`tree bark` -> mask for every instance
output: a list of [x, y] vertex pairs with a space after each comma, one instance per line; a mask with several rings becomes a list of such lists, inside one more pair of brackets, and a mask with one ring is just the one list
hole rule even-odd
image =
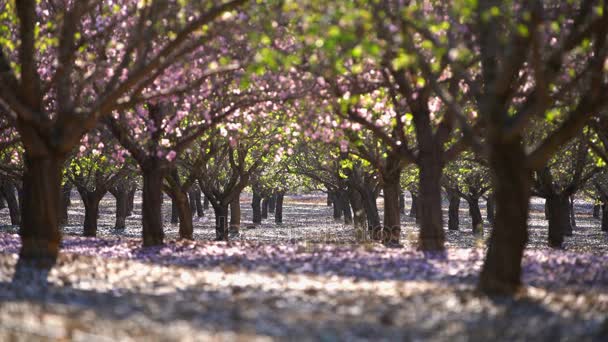
[[342, 219], [343, 211], [343, 206], [342, 199], [339, 195], [337, 191], [332, 193], [333, 211], [333, 219], [337, 221]]
[[525, 166], [523, 162], [526, 157], [522, 146], [516, 138], [514, 142], [507, 143], [495, 142], [490, 145], [490, 166], [493, 172], [493, 186], [496, 202], [496, 209], [495, 222], [489, 242], [489, 246], [479, 280], [479, 289], [486, 293], [496, 293], [511, 294], [518, 290], [521, 284], [521, 264], [524, 248], [528, 240], [527, 224], [531, 186], [531, 173]]
[[201, 197], [202, 197], [201, 190], [197, 187], [195, 191], [196, 212], [196, 213], [198, 217], [204, 217], [204, 209]]
[[172, 202], [176, 204], [178, 213], [179, 223], [179, 237], [182, 239], [193, 240], [193, 229], [192, 210], [191, 203], [189, 203], [188, 194], [180, 189], [175, 189], [173, 195], [176, 199]]
[[445, 237], [443, 227], [443, 220], [441, 204], [441, 186], [442, 166], [439, 154], [433, 148], [433, 153], [421, 154], [419, 165], [420, 174], [419, 183], [419, 202], [420, 226], [419, 249], [426, 251], [443, 251], [444, 247]]
[[341, 202], [343, 216], [344, 218], [344, 224], [347, 225], [353, 224], [353, 218], [351, 210], [349, 198], [348, 193], [344, 190], [340, 190], [339, 195], [341, 198], [340, 202]]
[[209, 201], [207, 197], [205, 196], [204, 195], [203, 204], [203, 208], [204, 210], [208, 210], [209, 208]]
[[154, 246], [163, 244], [164, 234], [162, 223], [162, 201], [163, 197], [162, 188], [162, 184], [164, 177], [164, 173], [161, 166], [161, 161], [154, 157], [148, 159], [142, 168], [143, 174], [142, 209], [142, 224], [143, 246]]
[[131, 216], [133, 214], [134, 206], [134, 202], [135, 196], [137, 189], [138, 188], [134, 185], [129, 191], [127, 203], [127, 216]]
[[384, 230], [382, 236], [383, 243], [388, 244], [399, 244], [400, 240], [400, 222], [399, 199], [400, 188], [399, 181], [399, 173], [395, 175], [390, 175], [393, 177], [385, 177], [383, 181], [384, 205]]
[[263, 219], [267, 219], [268, 217], [268, 197], [264, 197], [262, 200], [261, 209], [261, 218]]
[[399, 196], [399, 206], [400, 214], [405, 215], [405, 195], [402, 191]]
[[283, 222], [283, 208], [284, 192], [281, 191], [276, 193], [275, 212], [275, 223], [280, 224]]
[[353, 220], [355, 229], [359, 229], [364, 233], [367, 219], [366, 216], [363, 201], [361, 194], [357, 191], [355, 189], [349, 188], [348, 194], [349, 196], [349, 201], [353, 211]]
[[230, 204], [230, 233], [233, 234], [238, 234], [240, 230], [241, 218], [240, 198], [240, 194], [237, 194]]
[[115, 198], [116, 202], [116, 210], [115, 229], [125, 229], [126, 223], [126, 218], [128, 214], [129, 191], [123, 187], [119, 186], [119, 187], [111, 192]]
[[576, 220], [575, 203], [574, 196], [570, 196], [570, 204], [569, 208], [570, 218], [570, 228], [569, 232], [566, 232], [566, 236], [572, 236], [573, 232], [573, 229], [576, 229]]
[[23, 189], [20, 233], [22, 244], [19, 256], [19, 262], [32, 262], [39, 267], [46, 268], [50, 265], [54, 264], [58, 255], [61, 238], [59, 226], [60, 195], [61, 189], [63, 159], [53, 155], [31, 155], [27, 150], [24, 156], [25, 171], [23, 177]]
[[268, 202], [268, 212], [271, 213], [275, 213], [276, 205], [276, 200], [277, 194], [275, 193], [270, 196]]
[[365, 214], [367, 218], [368, 229], [370, 236], [373, 240], [381, 240], [382, 228], [378, 211], [375, 194], [373, 189], [367, 183], [364, 187], [364, 190], [361, 194], [363, 200], [363, 204], [365, 209]]
[[570, 224], [569, 196], [561, 194], [552, 194], [547, 197], [546, 202], [548, 216], [548, 227], [549, 231], [548, 236], [548, 243], [551, 248], [561, 248], [564, 240], [564, 236], [566, 233]]
[[448, 198], [449, 202], [448, 219], [448, 230], [459, 230], [459, 216], [460, 200], [460, 196], [454, 191], [447, 190]]
[[216, 241], [228, 241], [228, 205], [223, 204], [219, 203], [213, 205], [215, 215], [216, 227]]
[[196, 204], [196, 193], [195, 195], [196, 190], [192, 189], [188, 192], [188, 197], [191, 215], [194, 216], [194, 213], [195, 215], [197, 209]]
[[179, 222], [179, 218], [178, 205], [176, 201], [177, 200], [172, 197], [171, 198], [171, 224], [178, 224]]
[[608, 232], [608, 202], [603, 202], [601, 206], [602, 211], [601, 222], [601, 230], [607, 232]]
[[87, 237], [96, 237], [97, 233], [98, 220], [99, 212], [99, 203], [103, 197], [104, 193], [99, 192], [95, 191], [89, 191], [85, 188], [79, 188], [78, 190], [81, 196], [85, 208], [84, 231], [83, 235]]
[[332, 199], [331, 192], [328, 191], [327, 194], [327, 199], [326, 203], [328, 207], [331, 206], [332, 206], [333, 201]]
[[252, 220], [254, 224], [261, 224], [262, 220], [261, 204], [261, 200], [262, 198], [260, 194], [256, 192], [253, 193], [252, 204], [252, 214], [253, 216]]
[[600, 214], [602, 207], [602, 205], [600, 204], [594, 204], [593, 208], [593, 212], [592, 214], [593, 218], [599, 219], [600, 218]]
[[71, 204], [71, 195], [72, 185], [68, 182], [66, 182], [62, 187], [61, 194], [61, 198], [60, 221], [60, 225], [64, 225], [68, 223], [68, 209]]
[[469, 208], [469, 213], [471, 218], [471, 222], [473, 234], [478, 235], [483, 235], [483, 221], [481, 213], [479, 206], [479, 197], [470, 197], [467, 201]]
[[411, 209], [410, 207], [409, 217], [415, 218], [417, 223], [418, 223], [419, 219], [418, 210], [418, 196], [412, 192], [410, 192], [411, 194], [412, 200]]
[[492, 225], [494, 224], [495, 216], [495, 202], [494, 195], [492, 194], [490, 195], [489, 195], [486, 201], [486, 213], [487, 221]]
[[6, 208], [6, 205], [4, 197], [0, 191], [0, 210]]
[[9, 181], [3, 181], [0, 188], [0, 192], [2, 196], [6, 201], [6, 203], [9, 209], [10, 221], [11, 219], [11, 225], [21, 225], [21, 215], [18, 201], [15, 193], [16, 191], [15, 186]]

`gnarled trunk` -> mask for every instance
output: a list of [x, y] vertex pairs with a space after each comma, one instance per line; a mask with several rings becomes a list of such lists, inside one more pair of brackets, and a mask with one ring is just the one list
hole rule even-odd
[[238, 234], [238, 233], [240, 229], [241, 219], [240, 196], [240, 194], [237, 194], [230, 204], [230, 233], [233, 234]]
[[500, 143], [496, 142], [490, 146], [490, 165], [493, 172], [494, 191], [496, 202], [496, 211], [494, 227], [491, 234], [489, 246], [479, 280], [479, 289], [487, 293], [513, 293], [521, 286], [521, 264], [524, 248], [528, 239], [527, 224], [531, 186], [531, 172], [522, 164], [526, 157], [522, 145], [516, 140], [510, 143]]
[[154, 246], [163, 244], [164, 234], [162, 222], [162, 201], [163, 197], [162, 188], [162, 184], [164, 177], [164, 173], [161, 166], [161, 161], [154, 157], [147, 160], [145, 164], [142, 168], [143, 174], [142, 209], [142, 234], [144, 246]]
[[384, 202], [384, 230], [382, 236], [383, 243], [390, 244], [399, 244], [400, 240], [400, 222], [399, 199], [400, 188], [399, 181], [399, 172], [395, 175], [390, 175], [393, 177], [385, 177], [383, 184]]
[[549, 231], [548, 236], [548, 243], [551, 248], [561, 248], [564, 240], [564, 236], [569, 229], [570, 221], [570, 215], [569, 200], [568, 196], [561, 194], [551, 194], [547, 197], [546, 202], [548, 217], [548, 227]]
[[59, 226], [60, 195], [61, 189], [63, 158], [52, 155], [34, 156], [27, 152], [24, 157], [25, 171], [23, 177], [23, 194], [20, 233], [22, 244], [19, 257], [20, 262], [25, 261], [36, 261], [35, 265], [46, 267], [55, 262], [58, 255], [61, 237]]
[[275, 212], [275, 223], [280, 224], [283, 222], [283, 208], [284, 192], [280, 191], [276, 193]]
[[252, 204], [252, 216], [253, 216], [252, 220], [254, 224], [260, 224], [262, 221], [261, 204], [261, 200], [262, 198], [260, 194], [256, 192], [253, 193]]
[[460, 196], [454, 191], [447, 190], [448, 198], [449, 202], [448, 217], [448, 230], [459, 230], [459, 218]]
[[479, 197], [470, 197], [467, 201], [469, 208], [469, 214], [471, 218], [472, 231], [474, 235], [483, 235], [483, 221], [481, 213], [479, 206]]

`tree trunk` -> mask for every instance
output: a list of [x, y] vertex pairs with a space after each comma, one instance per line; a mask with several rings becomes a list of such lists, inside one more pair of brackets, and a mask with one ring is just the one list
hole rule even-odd
[[91, 192], [86, 189], [82, 188], [78, 190], [81, 195], [84, 204], [85, 210], [84, 227], [84, 231], [83, 235], [87, 237], [96, 237], [97, 231], [97, 227], [99, 212], [99, 203], [103, 197], [103, 194], [99, 194], [95, 192]]
[[216, 241], [228, 241], [228, 229], [227, 225], [228, 215], [228, 205], [224, 205], [220, 203], [213, 206], [215, 215], [216, 227]]
[[195, 195], [196, 190], [192, 189], [188, 192], [188, 197], [191, 215], [193, 216], [196, 212], [197, 207], [196, 206], [196, 193]]
[[349, 198], [348, 193], [344, 190], [340, 190], [339, 195], [341, 198], [340, 202], [341, 202], [343, 216], [344, 218], [344, 224], [347, 225], [353, 224], [353, 218], [351, 210]]
[[59, 226], [60, 195], [61, 189], [63, 159], [53, 155], [33, 156], [27, 151], [24, 156], [25, 170], [23, 176], [23, 189], [20, 233], [22, 244], [19, 257], [19, 262], [27, 262], [34, 261], [34, 265], [45, 268], [54, 263], [58, 255], [61, 238]]
[[492, 225], [493, 225], [495, 218], [495, 202], [494, 195], [492, 194], [490, 195], [489, 195], [486, 201], [486, 213], [487, 221]]
[[365, 209], [365, 214], [367, 218], [368, 229], [370, 236], [373, 240], [381, 240], [382, 228], [382, 224], [381, 224], [377, 206], [376, 199], [373, 188], [367, 184], [364, 186], [364, 190], [361, 194], [363, 200], [363, 204]]
[[193, 232], [192, 207], [188, 197], [187, 192], [183, 191], [180, 189], [174, 189], [173, 194], [175, 198], [172, 202], [176, 204], [178, 213], [179, 223], [179, 235], [180, 239], [193, 240]]
[[469, 212], [471, 219], [472, 230], [474, 235], [483, 235], [483, 221], [481, 213], [479, 206], [479, 197], [471, 197], [467, 201], [469, 208]]
[[404, 192], [401, 192], [399, 196], [399, 206], [400, 214], [405, 215], [405, 196]]
[[356, 230], [361, 230], [361, 234], [365, 231], [365, 227], [367, 218], [366, 219], [365, 210], [363, 204], [363, 200], [361, 194], [357, 191], [351, 188], [350, 187], [348, 193], [349, 197], [349, 201], [353, 211], [353, 216], [354, 226]]
[[268, 204], [268, 212], [271, 213], [275, 213], [277, 194], [273, 194], [269, 197]]
[[412, 192], [410, 192], [412, 198], [412, 202], [409, 214], [409, 217], [415, 218], [417, 223], [418, 223], [419, 218], [418, 215], [418, 196]]
[[241, 217], [240, 198], [240, 194], [236, 196], [235, 197], [230, 204], [230, 234], [238, 234], [240, 230]]
[[262, 220], [261, 205], [261, 200], [262, 198], [260, 194], [256, 192], [253, 193], [252, 204], [252, 213], [253, 217], [252, 220], [254, 224], [261, 224]]
[[115, 229], [125, 229], [126, 224], [125, 223], [128, 212], [129, 200], [129, 190], [122, 188], [124, 187], [120, 187], [111, 192], [115, 198], [116, 202], [116, 212]]
[[284, 192], [281, 191], [276, 194], [275, 211], [275, 223], [280, 224], [283, 222], [283, 208]]
[[264, 197], [262, 200], [261, 209], [261, 218], [263, 219], [267, 219], [268, 217], [268, 197]]
[[443, 220], [441, 204], [441, 185], [442, 167], [438, 152], [429, 154], [421, 154], [419, 165], [419, 202], [420, 226], [419, 249], [426, 251], [443, 251], [444, 247], [445, 237], [443, 227]]
[[548, 236], [548, 243], [551, 248], [561, 248], [564, 240], [564, 236], [569, 228], [570, 222], [569, 197], [562, 194], [552, 194], [547, 197], [546, 202], [547, 210], [549, 218], [548, 219], [548, 227], [549, 231]]
[[171, 199], [171, 224], [177, 224], [179, 221], [179, 214], [177, 201], [172, 196]]
[[449, 202], [448, 219], [448, 230], [459, 230], [459, 218], [460, 196], [454, 191], [447, 190], [448, 198]]
[[15, 187], [11, 182], [7, 181], [3, 181], [0, 188], [0, 192], [3, 198], [6, 199], [6, 204], [8, 205], [10, 218], [11, 222], [11, 225], [21, 225], [21, 215], [18, 201], [15, 193], [16, 191]]
[[479, 289], [486, 293], [504, 293], [511, 294], [518, 290], [521, 284], [521, 264], [524, 248], [528, 240], [527, 224], [531, 186], [531, 172], [525, 168], [524, 163], [526, 157], [522, 145], [517, 140], [510, 143], [502, 143], [496, 142], [490, 145], [490, 165], [493, 172], [493, 186], [496, 202], [496, 209], [495, 222], [489, 242], [489, 246], [479, 280]]
[[574, 196], [570, 196], [570, 204], [569, 208], [570, 218], [570, 230], [566, 232], [566, 236], [572, 236], [573, 232], [573, 229], [576, 229], [576, 220], [575, 203]]
[[134, 206], [134, 201], [137, 188], [136, 186], [133, 186], [129, 191], [127, 203], [128, 204], [127, 209], [127, 216], [131, 216], [133, 214]]
[[68, 223], [68, 209], [71, 204], [71, 195], [72, 185], [68, 182], [66, 182], [62, 187], [61, 194], [61, 198], [60, 221], [60, 225], [64, 225]]
[[342, 199], [339, 195], [337, 191], [333, 192], [332, 196], [333, 208], [333, 219], [337, 221], [342, 219], [343, 211], [343, 206]]
[[395, 175], [390, 175], [393, 177], [385, 177], [383, 184], [384, 202], [384, 231], [382, 235], [382, 241], [386, 244], [399, 244], [400, 240], [400, 222], [399, 199], [400, 188], [399, 179], [400, 174], [398, 173]]
[[164, 235], [162, 222], [162, 203], [163, 197], [162, 188], [162, 184], [164, 177], [164, 173], [161, 167], [161, 161], [154, 157], [148, 159], [142, 168], [143, 174], [142, 209], [142, 224], [143, 246], [154, 246], [163, 244]]
[[0, 210], [6, 208], [6, 205], [4, 197], [0, 191]]
[[332, 197], [331, 192], [328, 191], [327, 194], [327, 201], [326, 203], [328, 207], [333, 205], [333, 201]]
[[607, 232], [608, 232], [608, 202], [603, 202], [601, 206], [602, 211], [601, 222], [601, 230]]
[[593, 218], [599, 219], [600, 218], [600, 214], [602, 207], [602, 205], [600, 204], [594, 204], [593, 208], [593, 212], [592, 214]]
[[204, 210], [208, 210], [209, 208], [209, 201], [207, 197], [205, 196], [204, 195], [203, 204], [203, 208]]
[[202, 197], [201, 190], [197, 187], [195, 191], [196, 211], [198, 217], [204, 217], [204, 209], [201, 197]]

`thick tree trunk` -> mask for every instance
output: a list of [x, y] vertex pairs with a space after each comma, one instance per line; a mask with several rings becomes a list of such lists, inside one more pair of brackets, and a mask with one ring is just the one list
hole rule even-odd
[[469, 214], [471, 218], [471, 222], [473, 234], [478, 235], [483, 235], [483, 221], [481, 213], [479, 206], [479, 198], [472, 197], [474, 198], [468, 198], [467, 202], [469, 207]]
[[415, 218], [417, 223], [419, 222], [418, 207], [418, 196], [412, 192], [409, 193], [411, 193], [412, 203], [410, 208], [409, 217]]
[[420, 173], [419, 184], [419, 202], [420, 226], [419, 249], [426, 251], [443, 251], [444, 247], [445, 237], [443, 227], [443, 220], [441, 204], [441, 185], [442, 167], [438, 152], [433, 153], [421, 154], [419, 166]]
[[241, 218], [240, 198], [240, 194], [236, 196], [235, 197], [230, 204], [230, 234], [238, 234], [240, 230]]
[[60, 225], [64, 225], [68, 223], [68, 209], [71, 204], [71, 195], [72, 185], [68, 182], [66, 182], [62, 187], [61, 194], [61, 198], [60, 221]]
[[161, 161], [151, 157], [142, 168], [143, 174], [142, 209], [142, 224], [143, 246], [154, 246], [163, 244], [164, 235], [162, 222], [162, 201], [163, 197], [162, 188], [162, 184], [164, 177], [164, 173], [161, 167]]
[[399, 174], [392, 177], [385, 177], [383, 184], [384, 202], [384, 230], [382, 236], [383, 243], [388, 244], [399, 244], [400, 240], [400, 234], [401, 230], [400, 225], [399, 196], [400, 191], [399, 178]]
[[569, 207], [570, 217], [570, 231], [566, 232], [566, 236], [572, 236], [573, 232], [573, 229], [576, 229], [576, 222], [575, 203], [574, 196], [570, 196], [570, 203]]
[[11, 222], [11, 225], [21, 225], [21, 215], [18, 201], [16, 195], [16, 191], [15, 187], [12, 183], [8, 181], [4, 181], [0, 188], [0, 192], [2, 196], [6, 201], [6, 203], [9, 209], [9, 213]]
[[601, 230], [607, 232], [608, 232], [608, 202], [603, 202], [601, 206], [602, 211], [601, 220]]
[[84, 227], [84, 231], [83, 235], [87, 237], [96, 237], [97, 231], [99, 212], [99, 203], [103, 197], [103, 194], [99, 194], [94, 192], [87, 191], [86, 189], [78, 189], [83, 201], [85, 209]]
[[275, 223], [280, 224], [283, 222], [283, 208], [284, 192], [280, 191], [281, 192], [277, 192], [276, 196], [275, 209]]
[[524, 248], [528, 240], [527, 224], [531, 186], [531, 172], [524, 167], [525, 154], [522, 146], [517, 140], [511, 143], [495, 143], [490, 146], [490, 165], [493, 172], [493, 180], [496, 203], [496, 211], [494, 227], [490, 239], [489, 246], [479, 280], [479, 289], [486, 293], [504, 293], [511, 294], [518, 290], [521, 284], [521, 264]]
[[447, 191], [449, 203], [448, 218], [448, 230], [459, 230], [459, 216], [460, 200], [460, 196], [455, 191]]
[[26, 152], [24, 157], [25, 171], [23, 177], [23, 189], [20, 234], [22, 243], [19, 262], [25, 262], [34, 261], [34, 265], [45, 268], [54, 263], [58, 255], [61, 237], [59, 226], [59, 218], [63, 159], [55, 156], [33, 156]]
[[262, 198], [260, 194], [256, 192], [253, 193], [252, 204], [252, 216], [253, 216], [252, 220], [254, 224], [259, 224], [262, 222], [261, 201]]
[[228, 205], [224, 205], [220, 203], [213, 206], [215, 215], [216, 227], [216, 241], [228, 241]]
[[268, 212], [271, 213], [275, 213], [277, 198], [277, 194], [275, 193], [270, 196], [268, 202]]
[[112, 191], [113, 196], [115, 197], [116, 203], [116, 210], [115, 229], [125, 229], [126, 224], [126, 218], [128, 213], [129, 191], [121, 187]]
[[198, 217], [204, 217], [204, 209], [201, 197], [202, 197], [202, 195], [200, 189], [197, 187], [195, 191], [196, 215], [197, 214]]
[[602, 205], [600, 204], [594, 204], [593, 208], [593, 212], [592, 214], [593, 218], [599, 219], [600, 218], [600, 214], [602, 207]]
[[262, 219], [267, 219], [268, 217], [268, 197], [264, 197], [262, 200], [261, 209], [261, 215]]
[[569, 228], [570, 222], [569, 197], [562, 194], [552, 194], [546, 198], [546, 203], [548, 215], [548, 227], [549, 231], [548, 236], [548, 243], [551, 248], [561, 248], [564, 240], [564, 236]]
[[495, 202], [494, 195], [492, 194], [488, 196], [486, 203], [486, 217], [488, 222], [492, 225], [493, 225], [495, 218]]
[[340, 190], [339, 195], [341, 198], [340, 200], [342, 208], [342, 211], [344, 219], [344, 224], [347, 225], [353, 224], [353, 218], [351, 210], [349, 198], [348, 193], [344, 190]]

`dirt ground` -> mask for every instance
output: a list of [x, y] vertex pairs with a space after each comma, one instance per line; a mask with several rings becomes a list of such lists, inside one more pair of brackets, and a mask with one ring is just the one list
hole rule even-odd
[[250, 196], [242, 196], [243, 219], [240, 237], [230, 243], [210, 241], [214, 235], [212, 210], [205, 211], [205, 218], [195, 218], [195, 242], [177, 241], [177, 225], [170, 225], [170, 201], [166, 200], [164, 210], [167, 243], [164, 247], [140, 248], [140, 199], [136, 199], [135, 214], [127, 220], [127, 230], [114, 230], [114, 199], [108, 195], [101, 204], [98, 238], [81, 238], [84, 209], [74, 192], [69, 223], [64, 229], [63, 251], [57, 265], [46, 275], [26, 271], [14, 278], [19, 240], [16, 227], [9, 226], [8, 209], [0, 210], [0, 341], [62, 340], [104, 341], [123, 340], [150, 341], [248, 340], [431, 340], [448, 341], [493, 340], [608, 341], [608, 238], [600, 230], [598, 220], [592, 218], [590, 203], [576, 202], [577, 224], [573, 236], [566, 239], [565, 250], [556, 251], [547, 248], [547, 226], [542, 214], [542, 200], [533, 199], [530, 221], [530, 239], [523, 263], [525, 290], [515, 298], [488, 298], [475, 292], [475, 283], [483, 261], [485, 242], [491, 228], [486, 224], [484, 238], [475, 238], [471, 232], [465, 204], [461, 207], [461, 231], [447, 231], [447, 252], [443, 254], [422, 253], [415, 250], [417, 227], [411, 218], [403, 217], [402, 248], [386, 248], [375, 243], [357, 241], [354, 229], [331, 219], [332, 212], [321, 195], [287, 196], [283, 224], [278, 226], [270, 219], [251, 229]]

